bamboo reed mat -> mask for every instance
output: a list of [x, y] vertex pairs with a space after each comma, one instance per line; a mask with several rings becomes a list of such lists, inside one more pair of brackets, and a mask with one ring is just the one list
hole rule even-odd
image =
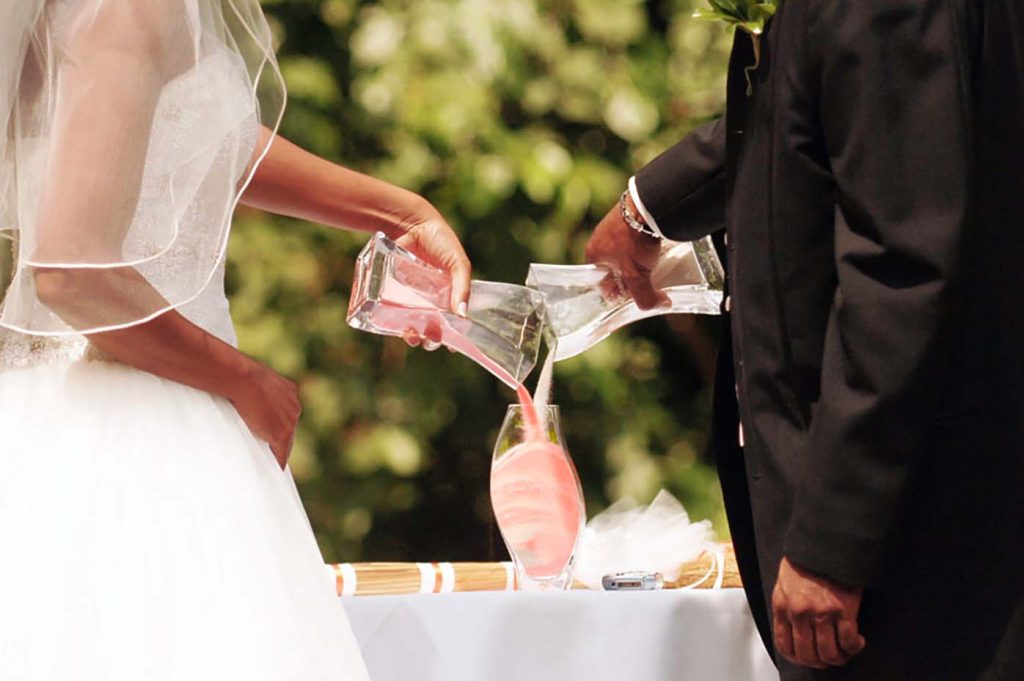
[[[512, 591], [516, 587], [515, 573], [511, 563], [434, 562], [430, 563], [377, 563], [346, 563], [327, 566], [336, 581], [338, 594], [343, 596], [394, 595], [425, 593], [478, 592], [485, 591]], [[665, 588], [712, 588], [719, 573], [715, 557], [710, 553], [704, 553], [698, 559], [683, 565], [678, 575], [670, 578], [666, 575]], [[723, 543], [724, 565], [721, 588], [738, 588], [742, 586], [732, 545]], [[576, 583], [573, 588], [586, 588]]]

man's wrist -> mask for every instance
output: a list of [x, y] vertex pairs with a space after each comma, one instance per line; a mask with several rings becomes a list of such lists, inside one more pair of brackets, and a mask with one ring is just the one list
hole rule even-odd
[[662, 239], [666, 238], [653, 215], [648, 210], [640, 194], [636, 176], [631, 176], [628, 182], [628, 197], [633, 210], [639, 217], [657, 236], [657, 238]]
[[635, 233], [654, 240], [661, 240], [660, 233], [648, 225], [638, 213], [636, 206], [631, 197], [630, 192], [626, 191], [620, 196], [619, 207], [623, 222]]

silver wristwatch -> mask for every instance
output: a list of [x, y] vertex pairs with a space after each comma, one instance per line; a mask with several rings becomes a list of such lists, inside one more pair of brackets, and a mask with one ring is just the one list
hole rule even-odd
[[628, 190], [621, 195], [619, 202], [622, 216], [627, 225], [632, 229], [655, 239], [661, 239], [662, 235], [657, 231], [633, 213], [629, 206], [627, 198], [629, 194]]

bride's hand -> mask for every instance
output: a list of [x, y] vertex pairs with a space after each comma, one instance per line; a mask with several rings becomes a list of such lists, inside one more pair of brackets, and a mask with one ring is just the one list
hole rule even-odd
[[399, 245], [411, 251], [426, 261], [451, 273], [452, 287], [450, 305], [451, 309], [461, 315], [465, 315], [470, 293], [471, 264], [458, 237], [441, 215], [428, 201], [424, 200], [402, 221], [401, 229], [405, 233], [396, 241]]
[[302, 409], [297, 385], [261, 363], [250, 359], [244, 372], [244, 377], [234, 391], [231, 400], [240, 415], [255, 436], [267, 442], [282, 469], [286, 467], [291, 451], [297, 425]]

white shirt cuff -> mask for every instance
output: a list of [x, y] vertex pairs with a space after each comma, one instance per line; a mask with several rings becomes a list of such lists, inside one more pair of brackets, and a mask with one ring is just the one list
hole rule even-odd
[[659, 238], [664, 239], [666, 238], [660, 229], [654, 218], [647, 210], [639, 194], [636, 183], [635, 176], [629, 178], [628, 185], [628, 189], [633, 202], [643, 218], [646, 224], [656, 233]]

